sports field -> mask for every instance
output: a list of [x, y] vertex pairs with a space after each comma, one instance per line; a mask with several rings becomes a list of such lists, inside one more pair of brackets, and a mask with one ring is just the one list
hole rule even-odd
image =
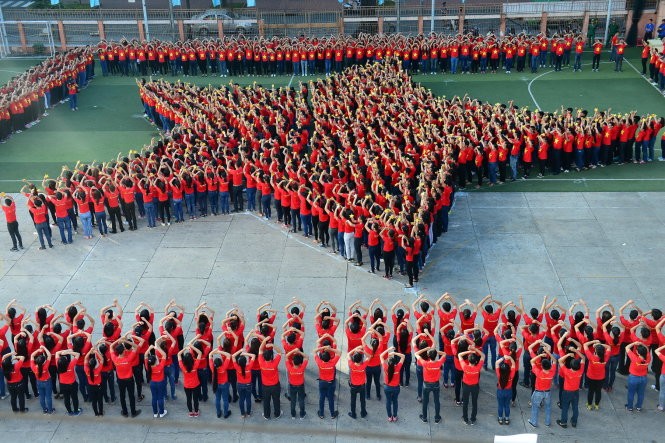
[[[138, 149], [160, 134], [144, 117], [134, 78], [120, 77], [102, 77], [98, 69], [96, 78], [79, 96], [79, 112], [71, 112], [66, 103], [57, 106], [38, 124], [0, 145], [0, 191], [17, 192], [21, 179], [40, 180], [45, 174], [57, 175], [64, 164], [74, 165], [77, 161], [107, 161], [130, 149]], [[638, 50], [629, 51], [622, 73], [614, 72], [614, 65], [607, 61], [601, 65], [600, 72], [594, 73], [588, 67], [578, 74], [567, 68], [557, 74], [547, 67], [534, 74], [529, 73], [458, 75], [417, 75], [414, 80], [431, 89], [438, 95], [452, 96], [466, 94], [484, 101], [506, 103], [511, 100], [518, 106], [554, 111], [562, 106], [587, 109], [611, 107], [614, 111], [665, 115], [665, 98], [641, 76], [637, 69], [641, 69]], [[665, 189], [665, 163], [656, 162], [644, 165], [626, 165], [530, 180], [483, 189], [497, 191], [650, 191]], [[232, 81], [245, 85], [256, 83], [267, 87], [288, 85], [297, 86], [302, 76], [224, 78], [214, 77], [189, 77], [183, 80], [203, 85], [220, 85]], [[9, 78], [38, 62], [38, 60], [0, 60], [0, 82], [5, 83]], [[583, 62], [590, 63], [591, 55], [586, 53]], [[657, 145], [656, 157], [662, 153]]]

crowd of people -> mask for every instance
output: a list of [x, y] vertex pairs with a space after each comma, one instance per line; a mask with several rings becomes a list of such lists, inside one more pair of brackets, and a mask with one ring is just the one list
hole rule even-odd
[[[467, 299], [458, 304], [448, 292], [434, 302], [420, 295], [410, 306], [399, 300], [389, 309], [377, 298], [367, 306], [356, 300], [345, 313], [326, 300], [320, 301], [308, 319], [305, 304], [296, 298], [284, 307], [284, 323], [276, 322], [279, 312], [268, 303], [258, 307], [255, 314], [244, 313], [236, 304], [216, 323], [214, 309], [204, 302], [194, 309], [195, 335], [187, 342], [183, 328], [185, 308], [171, 299], [161, 313], [143, 302], [127, 317], [117, 300], [94, 313], [79, 302], [66, 306], [61, 314], [51, 305], [36, 306], [33, 315], [13, 299], [0, 317], [0, 346], [3, 355], [0, 373], [0, 399], [9, 396], [13, 412], [27, 412], [26, 400], [36, 397], [44, 414], [54, 414], [54, 399], [63, 399], [67, 415], [78, 416], [83, 412], [78, 394], [91, 406], [95, 416], [103, 416], [119, 395], [122, 416], [135, 418], [142, 412], [137, 407], [149, 386], [153, 418], [166, 417], [166, 404], [178, 398], [181, 375], [189, 418], [200, 417], [202, 404], [214, 397], [216, 417], [226, 419], [232, 414], [231, 405], [237, 402], [242, 419], [252, 416], [252, 402], [261, 403], [265, 420], [282, 416], [282, 380], [285, 388], [291, 418], [305, 418], [306, 379], [318, 381], [318, 418], [339, 417], [336, 400], [343, 385], [338, 369], [347, 368], [350, 399], [348, 415], [352, 420], [370, 415], [367, 400], [384, 398], [388, 422], [399, 421], [399, 390], [409, 388], [415, 371], [418, 405], [408, 405], [409, 414], [418, 414], [421, 421], [441, 423], [441, 388], [452, 393], [444, 397], [461, 407], [463, 422], [473, 426], [477, 420], [480, 380], [484, 369], [496, 387], [497, 424], [509, 426], [511, 410], [517, 399], [519, 382], [527, 391], [531, 413], [528, 424], [538, 428], [540, 410], [544, 409], [544, 425], [551, 426], [553, 402], [560, 408], [559, 427], [578, 426], [580, 392], [586, 388], [586, 407], [590, 412], [600, 409], [603, 391], [613, 392], [617, 373], [627, 376], [626, 411], [642, 411], [650, 369], [656, 377], [652, 388], [659, 391], [658, 410], [665, 408], [665, 334], [665, 320], [660, 309], [641, 310], [631, 299], [617, 309], [607, 301], [592, 312], [581, 298], [567, 309], [544, 296], [541, 306], [525, 308], [522, 298], [504, 303], [488, 295], [476, 305]], [[303, 346], [307, 327], [315, 330], [316, 343], [306, 351]], [[481, 408], [490, 407], [490, 399], [482, 399]], [[94, 332], [101, 333], [99, 341], [91, 340]]]
[[80, 89], [86, 87], [88, 83], [94, 76], [94, 53], [93, 48], [87, 46], [57, 53], [53, 56], [47, 58], [38, 65], [13, 78], [0, 88], [0, 143], [4, 143], [13, 133], [19, 133], [37, 124], [43, 116], [47, 115], [47, 110], [52, 107], [67, 100], [72, 110], [77, 110], [77, 97]]
[[[300, 76], [330, 75], [352, 65], [392, 58], [398, 59], [406, 72], [427, 74], [448, 73], [472, 74], [503, 71], [507, 73], [528, 71], [535, 73], [541, 68], [553, 68], [557, 71], [569, 66], [576, 72], [582, 70], [582, 58], [585, 51], [592, 50], [592, 69], [598, 72], [600, 57], [605, 47], [600, 38], [587, 43], [581, 34], [572, 32], [549, 35], [542, 33], [531, 36], [525, 34], [497, 36], [492, 33], [483, 36], [471, 33], [452, 35], [432, 33], [428, 35], [411, 36], [399, 34], [361, 34], [356, 37], [345, 35], [326, 37], [297, 38], [227, 37], [220, 39], [194, 39], [183, 42], [153, 41], [149, 42], [128, 41], [114, 42], [101, 41], [97, 49], [103, 75], [135, 76], [139, 75], [230, 76], [258, 75], [267, 76], [289, 75]], [[611, 40], [611, 61], [615, 61], [616, 71], [621, 69], [626, 42], [617, 35]]]
[[[295, 89], [229, 86], [216, 88], [164, 81], [139, 82], [139, 92], [146, 113], [167, 135], [141, 151], [101, 164], [79, 164], [54, 178], [46, 177], [41, 185], [27, 182], [23, 189], [42, 247], [52, 246], [50, 221], [58, 224], [62, 244], [69, 244], [80, 220], [85, 238], [91, 238], [95, 224], [101, 235], [139, 228], [136, 220], [145, 217], [149, 228], [192, 219], [248, 210], [257, 212], [312, 240], [362, 267], [369, 255], [369, 272], [381, 271], [381, 261], [385, 278], [392, 278], [394, 270], [409, 276], [408, 286], [415, 285], [430, 248], [448, 228], [448, 216], [456, 190], [463, 189], [475, 179], [477, 188], [489, 181], [489, 186], [530, 176], [532, 167], [537, 167], [538, 176], [610, 165], [653, 160], [656, 138], [664, 122], [661, 117], [567, 109], [552, 114], [509, 105], [483, 103], [466, 97], [449, 99], [436, 97], [430, 91], [414, 84], [397, 62], [388, 62], [349, 66], [343, 74], [299, 84]], [[8, 222], [16, 222], [14, 201], [3, 199]], [[22, 247], [20, 239], [13, 235], [13, 249]]]

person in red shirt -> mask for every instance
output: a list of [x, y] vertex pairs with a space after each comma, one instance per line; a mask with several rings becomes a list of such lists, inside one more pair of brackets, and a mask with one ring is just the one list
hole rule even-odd
[[79, 403], [75, 370], [80, 354], [71, 350], [62, 350], [57, 352], [55, 356], [57, 364], [57, 369], [60, 388], [60, 392], [63, 396], [66, 410], [70, 416], [79, 416], [83, 410], [79, 407]]
[[[598, 340], [593, 340], [583, 344], [584, 353], [587, 359], [588, 363], [585, 376], [588, 386], [587, 409], [591, 410], [594, 405], [597, 411], [599, 408], [599, 404], [601, 399], [602, 389], [606, 379], [606, 369], [611, 350], [611, 346], [602, 343]], [[593, 345], [593, 351], [591, 348]]]
[[296, 419], [296, 403], [299, 408], [299, 416], [301, 420], [305, 418], [306, 414], [305, 409], [305, 371], [309, 361], [306, 355], [298, 348], [294, 348], [286, 354], [285, 363], [287, 371], [289, 386], [289, 395], [291, 410], [291, 415], [292, 419]]
[[13, 247], [9, 250], [14, 252], [20, 249], [23, 249], [22, 238], [19, 232], [19, 227], [16, 216], [16, 205], [12, 197], [2, 193], [0, 195], [3, 199], [2, 205], [2, 209], [4, 213], [7, 225], [7, 230], [12, 241]]
[[622, 64], [624, 57], [624, 52], [627, 45], [623, 39], [620, 39], [618, 44], [615, 45], [614, 48], [616, 52], [615, 57], [615, 72], [622, 72]]
[[135, 400], [135, 386], [133, 369], [133, 365], [136, 354], [137, 344], [131, 339], [126, 336], [118, 339], [111, 344], [111, 358], [115, 366], [122, 410], [122, 415], [128, 417], [128, 413], [126, 397], [129, 397], [130, 412], [132, 417], [136, 417], [141, 413], [141, 409], [136, 409]]
[[497, 391], [498, 413], [498, 423], [501, 425], [510, 425], [510, 408], [512, 393], [512, 387], [517, 371], [517, 365], [510, 355], [505, 355], [496, 361], [497, 365], [495, 370], [497, 377]]
[[348, 414], [352, 419], [356, 419], [356, 399], [358, 395], [360, 396], [361, 416], [363, 418], [367, 417], [366, 404], [366, 383], [367, 379], [366, 368], [370, 356], [361, 345], [348, 352], [349, 382], [351, 397], [351, 410]]
[[528, 422], [535, 429], [538, 425], [538, 418], [541, 403], [544, 404], [545, 412], [545, 424], [548, 428], [551, 424], [551, 390], [552, 384], [555, 374], [555, 370], [553, 366], [551, 353], [545, 348], [542, 353], [540, 353], [531, 359], [531, 365], [535, 378], [534, 390], [531, 396], [531, 416]]
[[384, 261], [385, 273], [384, 278], [388, 279], [392, 279], [393, 275], [395, 257], [396, 239], [396, 235], [394, 230], [390, 228], [384, 228], [379, 232], [379, 237], [383, 240], [382, 247], [382, 257]]
[[[555, 422], [562, 428], [567, 428], [568, 416], [568, 409], [572, 408], [571, 425], [574, 429], [577, 425], [579, 410], [578, 406], [579, 402], [579, 392], [581, 380], [584, 373], [584, 366], [585, 358], [579, 350], [575, 350], [575, 354], [571, 352], [559, 358], [559, 372], [564, 381], [561, 403], [561, 419]], [[570, 360], [569, 366], [566, 362]], [[573, 358], [577, 356], [580, 358]]]
[[[662, 363], [661, 370], [659, 375], [660, 379], [660, 387], [665, 386], [665, 342], [662, 338], [662, 334], [661, 334], [661, 339], [660, 343], [664, 346], [657, 347], [654, 351], [655, 358], [658, 358]], [[665, 389], [660, 388], [659, 395], [658, 405], [657, 410], [661, 411], [665, 410]], [[662, 321], [661, 323], [661, 329], [662, 327]]]
[[34, 223], [37, 231], [40, 244], [40, 250], [46, 250], [44, 239], [48, 242], [49, 248], [53, 248], [53, 245], [51, 241], [51, 230], [48, 223], [47, 212], [48, 210], [46, 204], [42, 201], [40, 197], [36, 196], [31, 198], [28, 202], [30, 212], [33, 216]]
[[[463, 371], [462, 384], [463, 420], [467, 424], [475, 424], [477, 413], [477, 402], [479, 391], [479, 380], [484, 358], [484, 354], [479, 350], [475, 348], [470, 348], [469, 350], [461, 353], [457, 356]], [[468, 412], [469, 400], [471, 400], [472, 407], [471, 416], [469, 417]], [[464, 357], [468, 358], [466, 361]]]
[[[232, 359], [231, 355], [221, 349], [213, 349], [208, 356], [209, 362], [209, 366], [212, 376], [212, 384], [215, 395], [215, 404], [218, 419], [223, 415], [226, 420], [231, 414], [229, 407], [229, 390], [230, 386], [228, 374], [228, 370], [231, 365]], [[223, 412], [221, 405], [223, 399], [224, 407]], [[165, 410], [162, 416], [160, 412], [161, 417], [166, 414]]]
[[332, 419], [336, 419], [338, 415], [334, 402], [334, 398], [336, 387], [336, 365], [340, 358], [341, 350], [333, 348], [329, 346], [323, 346], [314, 350], [314, 359], [319, 369], [319, 406], [317, 414], [322, 420], [325, 416], [324, 411], [326, 399], [328, 402], [329, 409]]
[[[149, 346], [144, 357], [146, 372], [150, 381], [150, 387], [152, 398], [153, 418], [162, 418], [167, 415], [167, 411], [164, 407], [164, 399], [167, 397], [166, 386], [165, 367], [170, 363], [167, 353], [157, 346]], [[228, 400], [228, 391], [227, 393], [227, 402]]]
[[389, 423], [398, 421], [398, 398], [400, 391], [400, 379], [399, 374], [402, 368], [405, 359], [405, 355], [394, 351], [392, 347], [385, 350], [380, 357], [383, 370], [384, 380], [384, 391], [386, 398], [386, 409]]
[[[493, 299], [491, 295], [488, 295], [479, 304], [481, 307], [486, 301], [486, 303], [481, 312], [483, 319], [483, 328], [490, 332], [494, 331], [498, 324], [501, 315], [503, 304], [498, 301]], [[484, 369], [488, 370], [488, 360], [491, 360], [491, 366], [492, 370], [495, 370], [496, 354], [496, 337], [491, 333], [483, 345], [482, 352], [488, 357], [485, 362]], [[489, 357], [491, 353], [491, 358]]]
[[[189, 413], [189, 417], [194, 418], [200, 416], [199, 407], [200, 386], [201, 384], [199, 377], [198, 369], [201, 364], [207, 364], [206, 360], [201, 360], [202, 352], [194, 346], [189, 346], [181, 350], [177, 355], [180, 368], [183, 374], [183, 386], [185, 391], [187, 406]], [[122, 398], [122, 390], [121, 392], [121, 400]]]
[[2, 370], [7, 381], [7, 385], [10, 395], [10, 401], [13, 412], [26, 412], [29, 410], [25, 406], [25, 385], [23, 382], [23, 376], [21, 369], [24, 364], [25, 358], [15, 353], [8, 353], [2, 357]]
[[280, 394], [281, 390], [278, 367], [282, 356], [281, 350], [275, 345], [269, 342], [270, 337], [266, 337], [260, 345], [258, 359], [261, 370], [261, 381], [263, 388], [263, 414], [264, 418], [269, 420], [271, 417], [271, 403], [273, 404], [274, 414], [274, 418], [279, 418], [281, 414]]
[[87, 380], [87, 389], [89, 401], [91, 402], [95, 416], [104, 416], [103, 405], [103, 401], [102, 378], [101, 374], [103, 369], [103, 358], [100, 352], [96, 348], [91, 348], [85, 356], [84, 369]]
[[[430, 393], [433, 393], [433, 398], [435, 410], [435, 422], [439, 424], [441, 420], [440, 409], [440, 390], [439, 381], [441, 374], [441, 368], [445, 362], [446, 356], [445, 352], [439, 351], [433, 348], [426, 348], [419, 350], [416, 354], [417, 365], [422, 368], [423, 380], [422, 413], [418, 416], [425, 424], [428, 420], [428, 408]], [[422, 355], [426, 353], [426, 358]]]
[[55, 410], [52, 405], [52, 382], [49, 370], [52, 357], [51, 354], [46, 347], [42, 345], [35, 351], [31, 354], [30, 361], [30, 367], [36, 378], [39, 396], [40, 405], [45, 414], [52, 414]]
[[[646, 345], [634, 342], [626, 346], [626, 354], [630, 360], [628, 381], [627, 402], [625, 406], [628, 411], [632, 413], [634, 405], [637, 411], [641, 411], [647, 384], [647, 379], [648, 369], [651, 362], [651, 355]], [[637, 394], [637, 402], [634, 404], [634, 398]]]
[[242, 418], [246, 418], [251, 416], [252, 409], [251, 396], [252, 396], [251, 389], [251, 373], [250, 369], [255, 359], [255, 355], [243, 351], [242, 347], [232, 355], [234, 370], [235, 368], [237, 379], [237, 386], [239, 397], [239, 406]]

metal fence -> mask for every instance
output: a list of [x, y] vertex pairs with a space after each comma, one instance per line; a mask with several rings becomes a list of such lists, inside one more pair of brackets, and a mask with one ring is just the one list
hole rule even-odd
[[[0, 27], [4, 27], [6, 38], [2, 43], [4, 53], [31, 54], [33, 45], [57, 48], [96, 44], [102, 39], [118, 41], [123, 38], [140, 40], [153, 39], [173, 41], [242, 33], [247, 36], [282, 37], [294, 37], [298, 36], [319, 37], [343, 33], [354, 36], [360, 33], [414, 34], [431, 32], [454, 34], [463, 30], [484, 34], [490, 31], [497, 33], [501, 31], [532, 34], [540, 32], [543, 18], [547, 22], [545, 27], [550, 34], [568, 30], [582, 30], [585, 13], [604, 25], [608, 2], [603, 0], [509, 3], [481, 5], [457, 5], [432, 9], [425, 7], [365, 7], [348, 10], [326, 11], [258, 11], [254, 9], [234, 9], [233, 13], [246, 25], [238, 27], [232, 22], [205, 18], [213, 10], [187, 10], [176, 7], [172, 10], [148, 9], [146, 24], [141, 9], [115, 10], [98, 9], [90, 10], [75, 10], [3, 9], [4, 22], [0, 22]], [[622, 30], [629, 10], [634, 0], [610, 0], [612, 21]], [[647, 0], [647, 8], [655, 6], [655, 0]], [[597, 26], [596, 31], [602, 35], [602, 29]]]

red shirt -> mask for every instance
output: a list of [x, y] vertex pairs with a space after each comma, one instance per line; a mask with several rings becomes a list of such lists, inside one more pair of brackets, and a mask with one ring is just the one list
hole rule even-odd
[[335, 367], [340, 358], [340, 356], [336, 354], [333, 354], [328, 362], [324, 362], [317, 353], [315, 357], [315, 361], [319, 369], [319, 379], [322, 381], [330, 382], [334, 381], [336, 375], [336, 371]]
[[260, 355], [258, 359], [261, 370], [262, 382], [264, 386], [273, 386], [279, 384], [279, 374], [278, 367], [281, 360], [281, 355], [274, 352], [273, 360], [269, 361], [265, 360], [262, 354]]
[[436, 383], [440, 378], [441, 372], [441, 368], [445, 360], [441, 358], [434, 361], [426, 360], [419, 360], [419, 364], [423, 367], [423, 378], [424, 382], [429, 383]]
[[37, 224], [45, 223], [46, 221], [47, 207], [43, 203], [40, 207], [36, 207], [36, 206], [29, 208], [29, 211], [33, 214], [34, 218], [34, 223]]
[[304, 385], [305, 381], [305, 370], [308, 364], [308, 360], [304, 360], [302, 364], [296, 367], [293, 363], [291, 359], [286, 359], [285, 365], [287, 370], [288, 380], [289, 384], [293, 386], [300, 386]]
[[564, 378], [564, 382], [563, 389], [567, 391], [578, 391], [580, 386], [580, 381], [583, 374], [583, 366], [577, 370], [573, 370], [562, 365], [559, 370], [560, 375]]
[[358, 386], [365, 385], [366, 381], [366, 373], [367, 361], [366, 359], [359, 363], [355, 363], [349, 358], [348, 362], [349, 370], [350, 384], [354, 386]]
[[607, 354], [605, 357], [605, 362], [600, 362], [599, 358], [591, 349], [587, 349], [585, 353], [588, 361], [588, 365], [586, 375], [588, 379], [593, 380], [605, 380], [605, 368], [607, 361]]
[[396, 387], [399, 386], [400, 380], [400, 372], [403, 365], [402, 363], [397, 364], [394, 366], [394, 370], [392, 378], [389, 382], [388, 377], [388, 362], [386, 361], [383, 365], [384, 382], [386, 386]]
[[547, 371], [543, 370], [539, 363], [532, 366], [532, 371], [536, 377], [535, 390], [540, 391], [550, 391], [554, 375], [555, 372], [553, 368]]
[[481, 359], [477, 365], [471, 365], [467, 360], [461, 360], [460, 364], [464, 373], [462, 380], [463, 383], [469, 385], [475, 385], [479, 384], [479, 381], [481, 370], [483, 363], [483, 359]]
[[[92, 370], [89, 365], [88, 360], [86, 360], [84, 366], [84, 370], [88, 384], [94, 386], [100, 386], [102, 379], [101, 375], [103, 367], [100, 363]], [[92, 375], [94, 375], [94, 379], [91, 378]]]
[[42, 366], [42, 373], [41, 377], [37, 374], [39, 374], [39, 368], [37, 364], [35, 362], [31, 361], [30, 363], [30, 367], [38, 381], [46, 381], [50, 379], [50, 374], [48, 369], [50, 364], [50, 360], [47, 360]]
[[191, 371], [187, 371], [182, 361], [179, 362], [179, 365], [182, 371], [184, 379], [183, 384], [184, 387], [190, 389], [198, 387], [200, 384], [199, 375], [198, 377], [199, 360], [195, 360], [193, 367]]
[[16, 206], [13, 202], [10, 206], [2, 205], [2, 208], [5, 214], [6, 220], [7, 223], [11, 223], [16, 222]]
[[133, 377], [133, 370], [132, 365], [136, 352], [132, 351], [126, 350], [119, 356], [115, 353], [115, 350], [112, 350], [111, 354], [111, 358], [116, 368], [116, 372], [118, 379], [124, 380], [129, 379]]
[[251, 381], [251, 371], [249, 366], [251, 366], [249, 364], [246, 366], [244, 375], [243, 376], [242, 369], [238, 364], [237, 361], [234, 360], [233, 364], [237, 374], [237, 383], [242, 384], [249, 384]]
[[216, 371], [217, 379], [217, 384], [224, 384], [228, 382], [228, 374], [227, 372], [230, 365], [231, 360], [228, 358], [224, 358], [222, 364], [217, 368], [214, 367], [214, 360], [210, 360], [210, 371]]
[[[164, 373], [164, 369], [167, 364], [171, 362], [166, 359], [160, 359], [157, 364], [151, 367], [151, 381], [160, 382], [164, 381], [165, 374]], [[146, 359], [145, 365], [149, 366]]]
[[648, 370], [649, 365], [651, 360], [651, 356], [648, 352], [646, 359], [642, 359], [636, 351], [632, 350], [627, 353], [630, 360], [629, 374], [636, 376], [647, 376]]
[[58, 373], [58, 377], [60, 384], [71, 384], [75, 383], [76, 379], [75, 368], [77, 364], [78, 358], [72, 358], [68, 366], [66, 371], [62, 373]]

